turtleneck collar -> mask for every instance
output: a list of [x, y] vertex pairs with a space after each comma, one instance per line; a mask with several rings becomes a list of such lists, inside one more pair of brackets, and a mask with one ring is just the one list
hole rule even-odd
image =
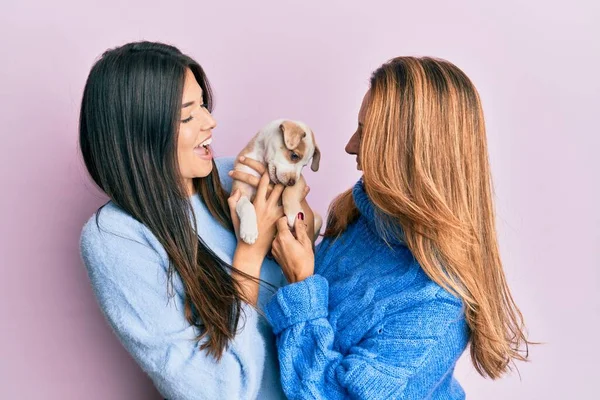
[[352, 190], [353, 198], [361, 217], [372, 232], [391, 245], [404, 245], [400, 238], [402, 235], [402, 228], [396, 223], [392, 221], [380, 210], [374, 205], [366, 192], [363, 179], [362, 177], [354, 186]]

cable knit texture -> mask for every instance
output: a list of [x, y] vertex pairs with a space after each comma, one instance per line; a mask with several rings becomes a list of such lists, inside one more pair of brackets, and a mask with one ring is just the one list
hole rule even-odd
[[[114, 204], [109, 202], [100, 213], [98, 226], [95, 214], [83, 228], [81, 239], [81, 253], [99, 304], [108, 321], [127, 350], [150, 377], [160, 392], [170, 400], [205, 399], [284, 399], [278, 374], [275, 340], [269, 325], [252, 307], [245, 305], [243, 309], [246, 318], [240, 321], [240, 330], [218, 363], [200, 348], [195, 338], [198, 332], [184, 317], [184, 296], [183, 285], [176, 273], [173, 277], [174, 296], [169, 299], [167, 281], [168, 258], [165, 250], [149, 230]], [[216, 222], [198, 195], [190, 198], [195, 213], [199, 237], [224, 261], [231, 264], [237, 242], [234, 234]], [[278, 265], [269, 259], [264, 261], [260, 277], [276, 287], [282, 286], [285, 280]], [[227, 173], [233, 166], [233, 159], [216, 160], [225, 189], [231, 190], [231, 181]], [[259, 291], [259, 305], [264, 305], [274, 292], [264, 285]]]
[[266, 313], [276, 335], [283, 388], [289, 399], [465, 399], [464, 391], [453, 376], [455, 364], [467, 346], [469, 335], [461, 301], [429, 279], [402, 241], [380, 229], [378, 213], [366, 194], [363, 183], [359, 181], [353, 188], [353, 196], [361, 216], [336, 240], [324, 239], [317, 248], [315, 274], [303, 281], [280, 288], [267, 305]]

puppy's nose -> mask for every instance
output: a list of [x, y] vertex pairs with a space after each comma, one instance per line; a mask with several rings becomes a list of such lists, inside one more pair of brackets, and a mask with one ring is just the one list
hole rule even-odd
[[291, 186], [295, 185], [296, 181], [295, 179], [290, 179], [287, 184], [287, 186]]

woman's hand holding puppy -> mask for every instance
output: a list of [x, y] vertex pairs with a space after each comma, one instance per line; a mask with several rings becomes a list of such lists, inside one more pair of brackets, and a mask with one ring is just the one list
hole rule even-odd
[[272, 254], [280, 266], [288, 282], [293, 283], [299, 282], [314, 274], [314, 257], [313, 244], [308, 232], [307, 225], [304, 220], [302, 213], [299, 213], [294, 225], [295, 237], [292, 233], [287, 223], [287, 218], [283, 217], [278, 220], [277, 227], [278, 232], [272, 245]]
[[[312, 275], [314, 270], [314, 253], [313, 249], [314, 227], [314, 213], [307, 203], [305, 198], [309, 191], [308, 185], [304, 193], [304, 198], [301, 204], [304, 213], [297, 214], [293, 232], [288, 226], [286, 216], [281, 216], [277, 222], [277, 236], [273, 230], [264, 233], [259, 226], [259, 241], [268, 239], [272, 254], [280, 266], [289, 283], [301, 281]], [[229, 175], [234, 179], [239, 180], [255, 187], [260, 191], [261, 186], [263, 192], [271, 199], [275, 193], [279, 199], [284, 188], [280, 185], [275, 185], [268, 183], [268, 175], [265, 166], [258, 161], [245, 157], [240, 157], [240, 162], [261, 174], [261, 178], [238, 170], [230, 171]], [[232, 194], [230, 205], [236, 203], [240, 194]], [[232, 210], [232, 219], [236, 225], [235, 205]], [[270, 207], [282, 207], [269, 201]], [[239, 224], [237, 221], [236, 229]], [[275, 192], [270, 194], [271, 190]], [[259, 194], [257, 190], [257, 198]]]

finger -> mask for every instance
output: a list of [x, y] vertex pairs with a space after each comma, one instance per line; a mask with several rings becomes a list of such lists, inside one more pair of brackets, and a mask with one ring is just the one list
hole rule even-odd
[[267, 191], [269, 186], [270, 181], [269, 174], [265, 173], [261, 176], [260, 181], [257, 189], [256, 198], [266, 200]]
[[283, 206], [274, 204], [267, 204], [266, 206], [270, 211], [270, 216], [275, 219], [277, 220], [285, 216]]
[[268, 187], [266, 197], [269, 198], [270, 198], [270, 195], [274, 187], [274, 186], [271, 182]]
[[233, 178], [232, 179], [240, 181], [250, 185], [254, 187], [258, 187], [260, 181], [260, 177], [249, 173], [237, 170], [233, 170], [228, 172], [228, 175]]
[[285, 217], [284, 210], [284, 209], [282, 205], [278, 205], [276, 209], [275, 207], [275, 211], [278, 218]]
[[308, 244], [310, 244], [312, 248], [312, 243], [308, 235], [307, 229], [307, 225], [304, 221], [304, 213], [298, 213], [294, 227], [295, 232], [298, 240], [301, 244], [305, 246]]
[[278, 204], [280, 198], [285, 187], [281, 184], [276, 184], [278, 185], [275, 185], [268, 198], [269, 204], [272, 205]]
[[287, 220], [285, 216], [283, 217], [282, 217], [277, 220], [277, 228], [278, 234], [282, 234], [286, 231], [289, 231], [289, 228], [287, 224]]
[[238, 189], [236, 189], [230, 196], [228, 199], [228, 204], [230, 208], [231, 209], [235, 209], [235, 207], [241, 196], [241, 191]]
[[266, 169], [265, 165], [260, 162], [249, 157], [240, 156], [239, 159], [240, 163], [241, 163], [255, 170], [256, 171], [261, 175], [265, 173]]
[[237, 203], [241, 197], [241, 191], [237, 188], [228, 199], [228, 204], [230, 209], [230, 213], [233, 225], [236, 229], [236, 236], [237, 234], [237, 228], [239, 225], [239, 218], [237, 214], [236, 207]]
[[287, 223], [287, 217], [283, 216], [283, 217], [279, 218], [277, 222], [278, 240], [288, 240], [293, 237], [291, 232]]

